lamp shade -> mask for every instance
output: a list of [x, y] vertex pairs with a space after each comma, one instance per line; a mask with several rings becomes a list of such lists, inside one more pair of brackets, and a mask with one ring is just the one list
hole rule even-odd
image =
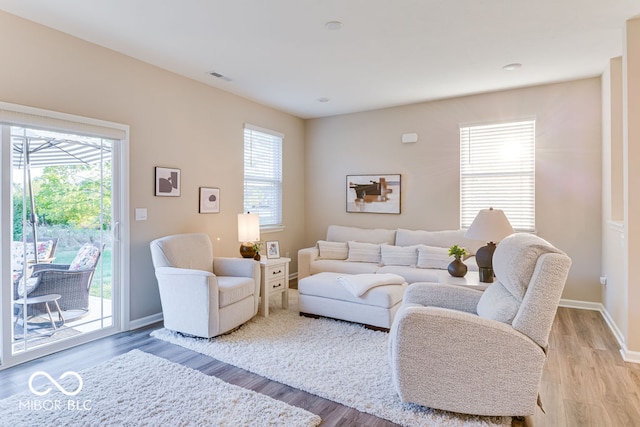
[[465, 234], [466, 238], [488, 242], [498, 242], [507, 236], [515, 232], [503, 211], [499, 209], [488, 208], [490, 209], [481, 209]]
[[257, 214], [245, 213], [247, 214], [238, 214], [238, 241], [243, 243], [255, 242], [260, 240], [260, 228], [259, 215]]

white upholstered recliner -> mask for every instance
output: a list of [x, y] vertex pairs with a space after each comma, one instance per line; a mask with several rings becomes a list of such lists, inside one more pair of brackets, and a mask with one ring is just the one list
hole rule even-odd
[[390, 360], [394, 384], [402, 401], [454, 412], [493, 416], [526, 416], [534, 413], [548, 344], [548, 338], [571, 263], [568, 256], [544, 240], [532, 234], [516, 233], [499, 242], [493, 258], [493, 265], [497, 281], [490, 285], [485, 292], [451, 285], [416, 283], [408, 287], [401, 307], [396, 314], [390, 333]]
[[209, 338], [225, 333], [246, 322], [257, 314], [260, 294], [260, 264], [252, 259], [214, 257], [210, 238], [205, 234], [192, 233], [167, 236], [150, 242], [151, 253], [159, 288], [164, 320], [164, 326], [168, 329], [195, 336]]

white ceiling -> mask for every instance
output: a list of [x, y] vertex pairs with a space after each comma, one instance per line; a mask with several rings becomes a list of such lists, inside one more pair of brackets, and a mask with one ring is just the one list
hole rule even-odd
[[[202, 82], [305, 118], [318, 117], [517, 87], [527, 86], [601, 75], [611, 57], [622, 55], [624, 21], [640, 14], [640, 0], [247, 0], [0, 0], [0, 9]], [[324, 24], [335, 20], [343, 22], [342, 30], [327, 30]], [[523, 63], [523, 68], [507, 72], [501, 68], [508, 63]], [[225, 75], [230, 81], [209, 76], [210, 70]], [[319, 102], [319, 98], [328, 98], [329, 102]]]

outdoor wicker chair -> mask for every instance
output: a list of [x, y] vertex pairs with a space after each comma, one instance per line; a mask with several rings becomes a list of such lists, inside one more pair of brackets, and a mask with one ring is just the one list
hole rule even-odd
[[[89, 289], [97, 265], [105, 245], [100, 246], [96, 244], [86, 243], [80, 249], [71, 264], [37, 264], [33, 266], [33, 272], [30, 279], [37, 279], [36, 283], [32, 283], [30, 287], [27, 282], [26, 289], [28, 297], [52, 294], [60, 294], [59, 306], [63, 310], [78, 310], [88, 312], [89, 308]], [[28, 316], [39, 315], [47, 312], [44, 304], [33, 304], [28, 307]], [[18, 296], [24, 296], [24, 289], [18, 289]], [[33, 290], [28, 289], [35, 285]]]

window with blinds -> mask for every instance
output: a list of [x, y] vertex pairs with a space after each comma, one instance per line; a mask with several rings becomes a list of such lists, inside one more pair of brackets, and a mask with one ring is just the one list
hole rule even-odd
[[460, 128], [460, 140], [461, 162], [460, 166], [461, 228], [468, 228], [479, 211], [491, 207], [502, 209], [516, 231], [535, 231], [535, 120], [513, 122], [463, 127]]
[[282, 147], [283, 135], [277, 132], [245, 124], [244, 131], [244, 212], [259, 213], [261, 228], [277, 227], [282, 225]]

